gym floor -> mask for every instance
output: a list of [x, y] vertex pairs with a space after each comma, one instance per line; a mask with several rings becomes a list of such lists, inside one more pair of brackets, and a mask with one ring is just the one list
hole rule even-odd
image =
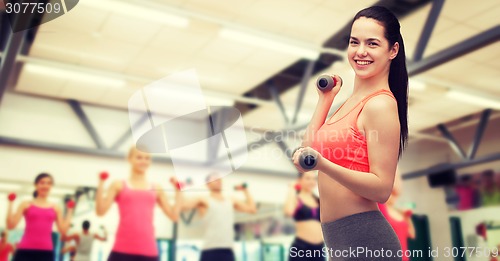
[[[401, 191], [396, 207], [411, 210], [417, 236], [409, 244], [410, 249], [423, 250], [424, 257], [411, 260], [498, 260], [489, 255], [500, 248], [500, 70], [500, 2], [495, 0], [417, 0], [413, 1], [331, 0], [98, 0], [66, 1], [64, 14], [34, 27], [15, 31], [7, 5], [16, 1], [0, 0], [0, 221], [6, 218], [8, 193], [15, 192], [19, 200], [32, 200], [34, 177], [43, 172], [51, 173], [55, 181], [48, 200], [62, 206], [69, 197], [78, 200], [70, 231], [78, 231], [83, 220], [90, 220], [97, 234], [101, 225], [108, 231], [109, 241], [94, 243], [91, 260], [106, 260], [113, 246], [119, 218], [116, 203], [103, 218], [95, 214], [95, 194], [100, 173], [106, 171], [113, 180], [127, 179], [129, 172], [127, 154], [131, 146], [144, 142], [156, 148], [147, 179], [161, 185], [173, 205], [176, 191], [169, 182], [170, 176], [195, 182], [184, 187], [183, 194], [188, 198], [208, 195], [203, 178], [192, 177], [204, 160], [222, 158], [224, 162], [214, 167], [224, 171], [222, 194], [242, 200], [245, 195], [234, 186], [245, 183], [257, 206], [256, 214], [236, 213], [234, 217], [235, 242], [234, 251], [237, 260], [287, 260], [295, 233], [294, 222], [283, 211], [290, 185], [297, 182], [297, 170], [290, 159], [291, 152], [299, 145], [317, 103], [316, 81], [322, 73], [342, 76], [343, 85], [332, 106], [331, 113], [342, 104], [353, 91], [354, 73], [347, 59], [347, 41], [352, 19], [359, 10], [374, 5], [385, 5], [399, 18], [404, 41], [409, 75], [409, 139], [407, 148], [397, 164], [402, 180]], [[203, 243], [202, 218], [194, 211], [184, 211], [176, 225], [157, 208], [154, 214], [155, 236], [159, 242], [160, 260], [198, 260]], [[200, 120], [193, 113], [216, 106], [235, 109], [211, 117], [210, 125], [183, 125], [162, 142], [139, 139], [157, 127], [173, 119]], [[8, 241], [15, 244], [22, 236], [25, 225], [22, 221], [9, 235]], [[225, 140], [214, 148], [200, 143], [213, 136]], [[489, 193], [498, 194], [498, 198], [485, 199]], [[68, 254], [60, 254], [59, 260], [69, 260]], [[56, 242], [56, 253], [64, 246]], [[211, 128], [208, 135], [198, 131]], [[463, 258], [461, 249], [469, 247]], [[172, 88], [161, 89], [163, 82]]]

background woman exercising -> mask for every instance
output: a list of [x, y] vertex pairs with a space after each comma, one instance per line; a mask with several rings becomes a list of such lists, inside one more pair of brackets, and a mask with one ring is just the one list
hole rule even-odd
[[385, 202], [391, 193], [398, 159], [406, 143], [408, 130], [407, 121], [407, 108], [408, 76], [406, 68], [404, 46], [399, 21], [389, 10], [383, 7], [375, 6], [360, 11], [355, 16], [352, 24], [348, 50], [348, 60], [355, 73], [353, 93], [334, 114], [330, 119], [326, 120], [327, 115], [333, 101], [340, 88], [340, 83], [328, 92], [318, 91], [319, 97], [315, 113], [306, 131], [302, 146], [293, 156], [294, 162], [299, 171], [304, 171], [299, 164], [299, 155], [306, 151], [317, 155], [318, 160], [315, 169], [319, 170], [319, 185], [322, 229], [326, 245], [332, 250], [346, 250], [359, 247], [370, 252], [331, 256], [333, 260], [372, 260], [374, 251], [389, 253], [394, 257], [383, 260], [402, 260], [396, 256], [401, 249], [398, 239], [390, 225], [378, 209], [377, 202]]
[[120, 219], [113, 248], [107, 261], [158, 261], [158, 252], [153, 223], [153, 215], [154, 207], [157, 203], [167, 217], [176, 222], [179, 216], [180, 191], [176, 191], [176, 201], [174, 206], [171, 206], [166, 195], [159, 185], [150, 183], [146, 178], [146, 172], [151, 163], [151, 158], [149, 154], [138, 150], [134, 147], [129, 150], [128, 159], [131, 169], [129, 178], [127, 180], [115, 181], [108, 189], [104, 196], [104, 180], [108, 177], [101, 174], [96, 196], [96, 211], [98, 216], [103, 216], [109, 209], [115, 200], [118, 205]]
[[402, 187], [402, 180], [400, 175], [397, 175], [396, 177], [391, 195], [385, 204], [379, 204], [380, 211], [381, 211], [393, 228], [395, 232], [399, 239], [403, 253], [405, 253], [403, 256], [403, 261], [407, 261], [410, 260], [410, 256], [406, 254], [406, 250], [408, 250], [408, 239], [414, 239], [416, 235], [414, 226], [411, 218], [412, 214], [411, 210], [402, 210], [396, 207], [397, 200], [400, 196]]
[[[317, 185], [317, 179], [315, 171], [300, 173], [296, 184], [291, 184], [285, 204], [285, 215], [291, 217], [295, 220], [296, 236], [291, 246], [297, 254], [300, 250], [312, 252], [313, 254], [316, 249], [321, 252], [324, 247], [320, 219], [319, 199], [313, 192]], [[296, 255], [290, 255], [289, 260], [312, 260], [325, 261], [324, 257], [318, 256], [314, 258]]]
[[72, 211], [73, 203], [68, 203], [68, 211], [64, 219], [61, 208], [47, 200], [54, 182], [53, 177], [46, 173], [41, 173], [36, 177], [34, 182], [36, 189], [34, 193], [34, 199], [29, 201], [22, 202], [15, 213], [13, 213], [13, 200], [9, 200], [7, 215], [7, 229], [14, 229], [24, 215], [26, 225], [24, 233], [20, 242], [17, 246], [17, 250], [13, 259], [15, 261], [54, 261], [54, 254], [52, 238], [52, 228], [55, 221], [59, 233], [64, 236], [71, 223]]
[[0, 235], [0, 261], [8, 261], [10, 256], [15, 250], [14, 246], [10, 243], [8, 242], [7, 233], [6, 231], [2, 231]]

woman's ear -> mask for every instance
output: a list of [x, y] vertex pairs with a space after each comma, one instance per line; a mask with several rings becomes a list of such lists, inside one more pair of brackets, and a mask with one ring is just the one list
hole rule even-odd
[[397, 55], [399, 51], [399, 43], [397, 42], [395, 42], [390, 51], [390, 60], [393, 60]]

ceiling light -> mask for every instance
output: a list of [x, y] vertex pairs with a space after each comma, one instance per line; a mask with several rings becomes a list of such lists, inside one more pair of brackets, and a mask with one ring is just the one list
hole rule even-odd
[[495, 100], [475, 95], [459, 91], [451, 90], [447, 92], [446, 96], [449, 98], [459, 101], [479, 106], [485, 108], [500, 109], [500, 102], [499, 102]]
[[189, 19], [179, 16], [163, 12], [160, 10], [156, 10], [138, 5], [126, 3], [122, 1], [110, 0], [86, 0], [80, 2], [90, 5], [94, 8], [115, 13], [127, 16], [164, 24], [177, 27], [187, 27], [189, 24]]
[[122, 87], [126, 85], [125, 81], [121, 79], [117, 79], [98, 75], [94, 74], [65, 69], [55, 67], [51, 67], [42, 65], [29, 63], [25, 65], [24, 69], [29, 72], [46, 76], [66, 79], [79, 82], [85, 82], [94, 85], [101, 85], [109, 87]]
[[307, 58], [311, 60], [317, 59], [320, 53], [319, 51], [314, 49], [288, 43], [284, 41], [276, 39], [271, 39], [271, 37], [265, 37], [254, 34], [249, 33], [238, 30], [228, 28], [224, 28], [219, 31], [219, 35], [224, 38], [231, 40], [272, 50], [277, 52], [281, 52], [291, 54], [300, 57]]

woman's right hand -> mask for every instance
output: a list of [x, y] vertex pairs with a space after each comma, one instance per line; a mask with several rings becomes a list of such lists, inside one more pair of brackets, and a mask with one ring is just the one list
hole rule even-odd
[[290, 191], [297, 192], [299, 192], [301, 188], [301, 185], [297, 182], [291, 182], [289, 185], [289, 187]]
[[16, 197], [16, 193], [12, 192], [13, 193], [9, 193], [8, 198], [9, 205], [10, 204], [14, 203], [12, 202], [15, 201]]
[[104, 171], [100, 173], [99, 174], [99, 183], [102, 184], [109, 178], [109, 173], [105, 171]]
[[318, 88], [316, 88], [318, 93], [319, 98], [328, 101], [332, 101], [339, 92], [343, 83], [341, 78], [337, 75], [333, 75], [333, 76], [335, 79], [336, 84], [331, 90], [324, 92]]

